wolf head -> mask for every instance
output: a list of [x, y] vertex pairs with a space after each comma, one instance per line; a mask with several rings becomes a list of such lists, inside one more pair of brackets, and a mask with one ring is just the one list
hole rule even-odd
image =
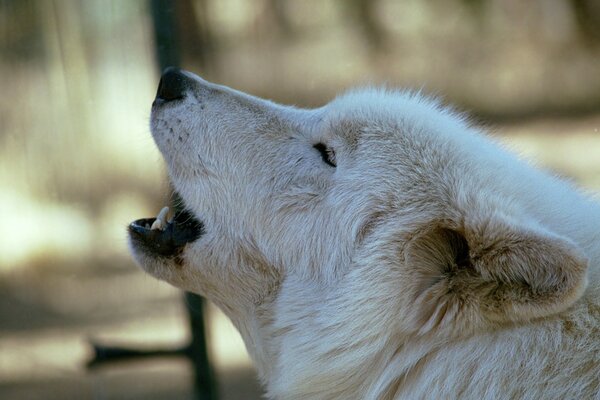
[[[581, 296], [586, 284], [587, 258], [557, 217], [548, 217], [562, 193], [551, 178], [527, 167], [474, 130], [458, 114], [417, 93], [375, 89], [353, 90], [320, 108], [309, 110], [275, 104], [204, 80], [188, 72], [169, 68], [164, 74], [152, 108], [151, 133], [166, 162], [172, 184], [181, 197], [188, 212], [203, 227], [162, 254], [153, 250], [143, 229], [131, 229], [131, 247], [136, 260], [147, 272], [176, 286], [205, 296], [221, 307], [247, 336], [282, 335], [286, 325], [300, 324], [327, 309], [331, 324], [356, 324], [356, 319], [364, 320], [365, 329], [403, 337], [419, 335], [465, 335], [500, 325], [517, 323], [563, 311]], [[255, 337], [246, 344], [257, 347], [273, 338]], [[273, 328], [269, 334], [253, 332], [257, 326]]]

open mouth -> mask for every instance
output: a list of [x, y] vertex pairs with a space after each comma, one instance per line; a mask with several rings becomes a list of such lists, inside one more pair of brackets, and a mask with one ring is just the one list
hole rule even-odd
[[189, 211], [185, 210], [179, 211], [171, 219], [167, 218], [169, 211], [169, 207], [164, 207], [160, 212], [156, 218], [146, 218], [136, 220], [130, 223], [128, 230], [132, 241], [137, 245], [152, 253], [167, 257], [177, 255], [185, 245], [196, 240], [203, 234], [204, 230], [203, 224], [195, 218]]

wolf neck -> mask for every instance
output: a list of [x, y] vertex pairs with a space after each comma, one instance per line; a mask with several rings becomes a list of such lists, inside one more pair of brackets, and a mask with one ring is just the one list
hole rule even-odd
[[277, 341], [273, 339], [272, 330], [272, 317], [266, 304], [256, 305], [250, 310], [235, 314], [226, 313], [238, 331], [239, 331], [249, 355], [258, 373], [260, 380], [264, 383], [268, 382], [276, 366], [274, 362], [277, 356]]
[[[281, 399], [330, 398], [364, 398], [362, 395], [372, 382], [365, 382], [365, 377], [378, 376], [372, 371], [381, 371], [390, 357], [389, 347], [390, 339], [387, 334], [366, 325], [373, 325], [374, 312], [357, 318], [348, 318], [344, 311], [351, 313], [356, 309], [328, 303], [332, 297], [344, 302], [345, 300], [335, 294], [335, 288], [321, 285], [300, 278], [288, 276], [280, 291], [273, 320], [266, 337], [274, 346], [269, 349], [275, 357], [268, 358], [274, 365], [263, 365], [264, 377], [267, 384], [269, 398]], [[286, 368], [278, 368], [279, 364]]]

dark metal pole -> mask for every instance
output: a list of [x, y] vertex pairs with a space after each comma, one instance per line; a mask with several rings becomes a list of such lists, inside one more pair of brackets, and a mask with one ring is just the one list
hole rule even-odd
[[[194, 368], [194, 379], [195, 399], [200, 400], [217, 400], [217, 392], [213, 372], [209, 362], [206, 340], [206, 330], [203, 312], [204, 302], [201, 297], [191, 293], [185, 293], [185, 302], [188, 314], [191, 334], [191, 342], [187, 345], [179, 348], [169, 349], [156, 349], [146, 350], [110, 345], [104, 345], [90, 341], [95, 354], [87, 365], [91, 370], [114, 362], [153, 357], [162, 357], [185, 356], [191, 360]], [[181, 51], [178, 28], [178, 6], [182, 5], [184, 1], [151, 0], [150, 5], [153, 21], [158, 62], [161, 71], [170, 66], [179, 66], [181, 62]], [[182, 202], [175, 198], [174, 203], [175, 212]], [[188, 10], [191, 4], [186, 4]]]
[[[216, 400], [217, 396], [214, 375], [209, 362], [206, 340], [206, 330], [203, 312], [203, 298], [191, 293], [185, 293], [185, 301], [189, 318], [191, 333], [191, 342], [188, 348], [190, 358], [194, 366], [194, 381], [197, 400]], [[151, 0], [150, 4], [152, 13], [158, 62], [161, 72], [168, 66], [181, 66], [181, 44], [179, 39], [177, 11], [179, 1], [159, 0]], [[182, 202], [174, 200], [175, 208]]]
[[156, 54], [159, 67], [161, 72], [169, 66], [180, 66], [181, 60], [181, 55], [179, 39], [179, 33], [176, 27], [177, 16], [176, 9], [177, 2], [166, 0], [151, 0], [151, 10], [153, 21]]
[[217, 400], [217, 392], [213, 372], [209, 361], [207, 348], [205, 320], [203, 314], [203, 310], [204, 298], [189, 292], [185, 292], [185, 296], [191, 331], [191, 342], [188, 347], [188, 354], [194, 366], [194, 377], [196, 396], [198, 400]]

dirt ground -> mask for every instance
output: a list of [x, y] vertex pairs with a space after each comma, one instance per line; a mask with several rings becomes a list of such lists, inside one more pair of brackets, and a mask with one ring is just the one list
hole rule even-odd
[[[193, 399], [190, 362], [182, 358], [147, 359], [108, 365], [92, 370], [85, 369], [86, 362], [92, 357], [89, 340], [118, 345], [129, 344], [145, 348], [159, 347], [172, 348], [185, 344], [188, 339], [186, 315], [181, 293], [141, 272], [126, 258], [116, 260], [99, 258], [95, 260], [75, 260], [70, 264], [35, 266], [4, 273], [0, 277], [0, 399]], [[535, 159], [536, 163], [570, 179], [598, 194], [600, 187], [600, 115], [581, 119], [563, 120], [539, 120], [494, 129], [495, 136], [525, 157]], [[259, 399], [262, 392], [235, 328], [213, 307], [209, 308], [211, 355], [216, 368], [220, 399]]]
[[[153, 358], [108, 364], [89, 370], [85, 365], [92, 357], [91, 340], [104, 344], [127, 345], [142, 349], [159, 348], [176, 348], [188, 342], [187, 318], [181, 293], [145, 275], [134, 266], [97, 265], [75, 273], [70, 269], [57, 268], [45, 269], [43, 273], [12, 275], [0, 282], [0, 399], [193, 399], [193, 389], [191, 363], [184, 357]], [[259, 399], [261, 391], [240, 339], [235, 330], [224, 317], [213, 308], [209, 307], [210, 322], [211, 354], [215, 366], [221, 399]]]

